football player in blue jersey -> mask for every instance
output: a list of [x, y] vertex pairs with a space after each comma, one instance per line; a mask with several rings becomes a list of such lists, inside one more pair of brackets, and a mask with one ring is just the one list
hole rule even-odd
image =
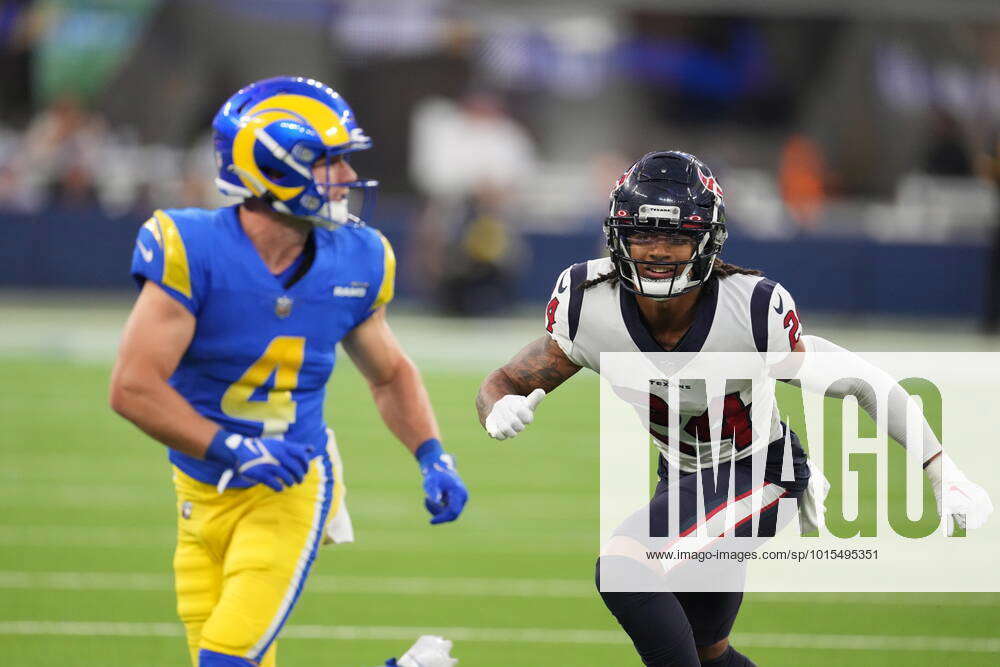
[[433, 411], [417, 368], [404, 353], [386, 322], [385, 306], [393, 298], [395, 257], [387, 239], [347, 206], [351, 191], [368, 196], [376, 182], [359, 180], [345, 156], [372, 146], [346, 102], [332, 89], [313, 79], [282, 77], [252, 83], [227, 100], [213, 121], [220, 190], [244, 198], [240, 205], [218, 209], [159, 210], [139, 229], [131, 270], [141, 290], [125, 328], [111, 382], [110, 399], [113, 409], [169, 448], [178, 507], [178, 539], [174, 565], [179, 614], [186, 628], [191, 660], [195, 666], [275, 665], [275, 640], [297, 600], [318, 549], [327, 535], [335, 541], [352, 539], [336, 445], [321, 411], [338, 341], [368, 381], [382, 420], [417, 459], [432, 525], [457, 520], [469, 496], [449, 454], [443, 449]]

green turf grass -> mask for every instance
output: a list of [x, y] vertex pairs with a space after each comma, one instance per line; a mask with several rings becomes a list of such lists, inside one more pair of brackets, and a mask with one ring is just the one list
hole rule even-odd
[[[550, 643], [458, 641], [455, 651], [463, 666], [492, 667], [559, 665], [615, 666], [640, 664], [591, 586], [597, 537], [598, 380], [584, 373], [547, 398], [531, 428], [514, 441], [497, 443], [484, 436], [472, 407], [480, 373], [426, 372], [425, 376], [449, 449], [455, 453], [472, 494], [466, 513], [458, 523], [431, 528], [421, 502], [420, 476], [412, 459], [381, 425], [361, 378], [346, 362], [337, 370], [330, 387], [326, 416], [336, 429], [347, 469], [349, 502], [359, 542], [323, 549], [314, 570], [316, 591], [307, 586], [290, 626], [393, 626], [439, 628], [535, 629], [542, 632], [591, 631], [611, 643]], [[169, 469], [162, 448], [106, 408], [107, 365], [5, 360], [0, 368], [0, 415], [4, 423], [0, 467], [0, 572], [145, 573], [154, 577], [142, 585], [73, 590], [52, 586], [19, 588], [0, 577], [0, 621], [176, 623], [169, 576], [175, 518]], [[961, 596], [970, 603], [933, 604], [928, 596], [900, 595], [872, 603], [823, 602], [820, 596], [749, 597], [736, 624], [735, 637], [765, 634], [996, 637], [1000, 613], [992, 596]], [[0, 654], [8, 665], [186, 665], [184, 642], [178, 637], [26, 636], [0, 633]], [[939, 665], [949, 653], [917, 650], [824, 650], [754, 646], [744, 650], [762, 667], [789, 665]], [[289, 639], [280, 642], [281, 665], [374, 666], [409, 645], [405, 639]], [[453, 578], [564, 580], [564, 595], [525, 596], [512, 587], [509, 595], [465, 593], [393, 594], [389, 577]], [[954, 654], [963, 665], [995, 665], [1000, 659], [996, 652]], [[340, 592], [337, 577], [361, 578]]]

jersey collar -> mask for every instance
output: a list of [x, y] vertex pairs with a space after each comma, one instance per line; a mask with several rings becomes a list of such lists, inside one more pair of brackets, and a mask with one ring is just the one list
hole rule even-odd
[[713, 276], [702, 286], [700, 296], [696, 305], [696, 311], [694, 322], [675, 347], [669, 350], [662, 347], [651, 333], [641, 315], [635, 296], [627, 290], [618, 287], [620, 298], [620, 307], [624, 323], [633, 341], [642, 352], [652, 353], [659, 352], [700, 352], [710, 331], [715, 316], [718, 299], [718, 279]]
[[265, 285], [270, 289], [277, 289], [289, 292], [302, 283], [307, 276], [311, 275], [311, 270], [316, 261], [317, 253], [317, 229], [312, 229], [301, 255], [302, 261], [294, 272], [278, 275], [272, 274], [249, 237], [243, 228], [239, 218], [239, 204], [227, 208], [234, 233], [242, 250], [248, 257], [245, 266], [261, 284]]

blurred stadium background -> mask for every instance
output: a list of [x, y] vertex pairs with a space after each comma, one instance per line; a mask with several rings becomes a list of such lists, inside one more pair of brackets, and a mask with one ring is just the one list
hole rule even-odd
[[[328, 411], [344, 450], [359, 543], [324, 552], [280, 650], [283, 664], [373, 665], [427, 628], [452, 636], [463, 665], [636, 665], [630, 648], [590, 587], [597, 536], [597, 380], [577, 378], [543, 405], [538, 423], [516, 442], [499, 446], [482, 435], [471, 406], [481, 376], [538, 333], [545, 298], [562, 267], [602, 252], [601, 223], [611, 182], [637, 157], [651, 149], [681, 148], [712, 164], [726, 191], [731, 233], [724, 255], [729, 261], [762, 269], [796, 295], [806, 327], [856, 350], [997, 350], [1000, 303], [1000, 7], [992, 0], [770, 1], [693, 0], [548, 3], [439, 0], [76, 0], [6, 0], [0, 6], [0, 491], [0, 650], [9, 665], [185, 664], [169, 576], [174, 519], [168, 469], [159, 449], [105, 407], [109, 363], [133, 294], [128, 269], [135, 232], [154, 208], [226, 204], [212, 186], [214, 164], [207, 129], [217, 106], [240, 85], [269, 75], [300, 73], [324, 80], [346, 96], [376, 147], [352, 160], [360, 174], [382, 180], [374, 223], [392, 240], [401, 261], [393, 325], [424, 371], [450, 447], [456, 451], [473, 494], [468, 514], [456, 525], [432, 531], [424, 525], [416, 472], [382, 428], [354, 370], [344, 363], [332, 379]], [[736, 642], [761, 665], [935, 665], [953, 655], [964, 664], [1000, 663], [1000, 598], [996, 595], [756, 595], [750, 597], [736, 627]]]

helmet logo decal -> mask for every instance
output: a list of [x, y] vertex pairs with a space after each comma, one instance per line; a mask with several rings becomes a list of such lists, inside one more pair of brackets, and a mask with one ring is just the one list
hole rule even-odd
[[237, 133], [233, 143], [233, 160], [234, 168], [246, 187], [252, 191], [257, 197], [265, 193], [256, 191], [270, 182], [274, 194], [281, 200], [286, 201], [298, 195], [304, 190], [304, 186], [290, 187], [285, 187], [274, 184], [262, 173], [253, 154], [254, 148], [258, 138], [256, 130], [265, 128], [270, 122], [291, 117], [290, 113], [271, 110], [260, 114], [249, 119]]
[[723, 192], [721, 187], [714, 176], [706, 176], [700, 167], [697, 170], [700, 181], [705, 188], [717, 196], [721, 198], [723, 197]]
[[625, 172], [620, 176], [616, 183], [615, 187], [621, 186], [633, 171], [638, 163], [635, 163]]
[[[241, 179], [253, 193], [260, 197], [259, 186], [269, 182], [269, 188], [281, 201], [287, 201], [302, 193], [304, 186], [283, 187], [274, 183], [261, 172], [253, 156], [254, 144], [262, 138], [259, 132], [272, 122], [283, 120], [302, 122], [316, 131], [324, 145], [331, 146], [346, 142], [348, 134], [339, 115], [317, 100], [300, 95], [280, 94], [263, 100], [246, 112], [247, 122], [238, 132], [233, 143], [233, 155], [234, 165], [253, 177]], [[298, 157], [306, 158], [301, 151]]]
[[325, 145], [332, 146], [346, 142], [348, 134], [340, 115], [318, 100], [301, 95], [289, 94], [278, 94], [262, 101], [246, 112], [246, 116], [254, 116], [263, 112], [276, 110], [283, 113], [288, 119], [302, 122], [316, 131]]

